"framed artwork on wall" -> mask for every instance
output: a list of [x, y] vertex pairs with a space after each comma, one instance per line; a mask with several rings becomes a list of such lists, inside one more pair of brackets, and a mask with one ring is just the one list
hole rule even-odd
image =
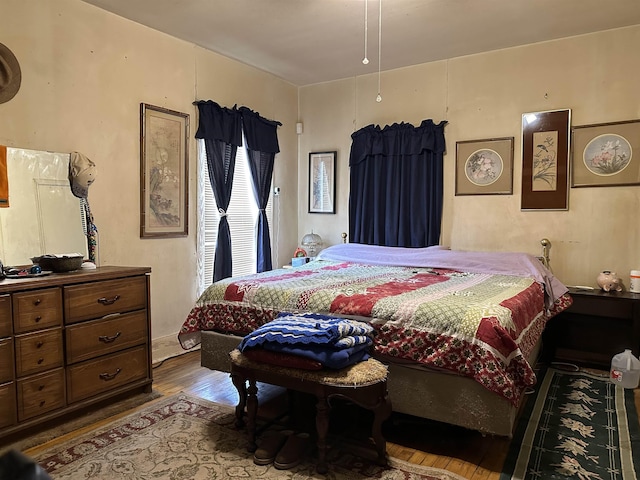
[[175, 237], [188, 235], [188, 159], [189, 115], [159, 107], [140, 103], [140, 114], [141, 197], [140, 237]]
[[521, 210], [568, 210], [569, 172], [570, 120], [571, 113], [569, 109], [528, 113], [522, 115], [522, 181]]
[[640, 119], [617, 122], [572, 127], [572, 187], [589, 187], [635, 185], [640, 185], [640, 159], [637, 155], [640, 151]]
[[335, 214], [335, 208], [336, 174], [335, 176], [337, 150], [326, 152], [313, 152], [309, 154], [309, 158], [308, 213], [324, 213]]
[[455, 195], [511, 195], [513, 191], [513, 152], [514, 138], [510, 137], [479, 140], [473, 140], [456, 142], [456, 174]]

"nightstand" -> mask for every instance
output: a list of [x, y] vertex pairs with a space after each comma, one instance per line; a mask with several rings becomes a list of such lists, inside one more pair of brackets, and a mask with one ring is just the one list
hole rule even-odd
[[574, 363], [585, 366], [609, 369], [612, 357], [629, 347], [637, 358], [640, 352], [640, 294], [625, 292], [605, 292], [599, 289], [593, 290], [580, 290], [571, 288], [570, 293], [574, 302], [568, 309], [549, 320], [543, 335], [545, 355], [546, 360]]

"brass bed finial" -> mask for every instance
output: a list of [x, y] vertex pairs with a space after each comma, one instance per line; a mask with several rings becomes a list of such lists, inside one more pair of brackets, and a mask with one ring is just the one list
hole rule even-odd
[[346, 243], [347, 235], [347, 233], [346, 232], [342, 232], [341, 236], [342, 238], [343, 243]]
[[548, 238], [543, 238], [540, 242], [542, 246], [542, 257], [540, 257], [540, 259], [544, 266], [548, 268], [549, 269], [551, 269], [550, 264], [550, 258], [549, 251], [551, 247], [551, 243]]

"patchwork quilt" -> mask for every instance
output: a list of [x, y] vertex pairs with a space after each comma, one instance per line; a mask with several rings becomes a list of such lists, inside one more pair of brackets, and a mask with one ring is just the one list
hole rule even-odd
[[199, 343], [200, 331], [210, 330], [244, 336], [271, 321], [281, 312], [317, 312], [334, 316], [368, 321], [375, 329], [374, 348], [376, 354], [407, 360], [473, 378], [488, 389], [517, 404], [525, 388], [535, 384], [536, 376], [526, 360], [539, 338], [549, 317], [570, 305], [570, 297], [564, 295], [554, 300], [552, 309], [545, 307], [545, 285], [531, 276], [471, 272], [442, 268], [378, 265], [332, 260], [317, 260], [293, 269], [280, 269], [248, 276], [225, 279], [212, 284], [199, 298], [182, 327], [179, 337], [183, 348], [191, 348]]

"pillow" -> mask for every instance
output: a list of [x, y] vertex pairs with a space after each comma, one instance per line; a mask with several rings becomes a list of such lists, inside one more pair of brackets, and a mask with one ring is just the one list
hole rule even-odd
[[247, 348], [241, 353], [254, 362], [264, 363], [289, 368], [294, 368], [306, 370], [320, 370], [324, 367], [321, 362], [308, 358], [297, 355], [281, 352], [277, 352], [266, 350], [262, 348]]

